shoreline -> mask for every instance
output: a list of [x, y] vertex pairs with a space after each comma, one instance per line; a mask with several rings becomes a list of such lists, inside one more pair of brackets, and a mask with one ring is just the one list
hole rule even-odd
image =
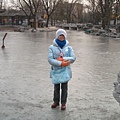
[[23, 26], [9, 25], [5, 26], [7, 25], [3, 26], [1, 24], [0, 29], [0, 31], [4, 31], [8, 32], [6, 31], [11, 32], [22, 32], [29, 31], [34, 32], [38, 31], [43, 32], [47, 32], [56, 31], [58, 28], [54, 26], [55, 27], [50, 27], [46, 28], [48, 27], [41, 28], [37, 28], [36, 30], [33, 28], [31, 28]]

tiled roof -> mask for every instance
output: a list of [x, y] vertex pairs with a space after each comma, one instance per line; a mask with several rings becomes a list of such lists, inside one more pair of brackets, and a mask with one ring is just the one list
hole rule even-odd
[[19, 11], [12, 10], [8, 11], [7, 11], [0, 13], [0, 16], [26, 16], [24, 12], [23, 11]]

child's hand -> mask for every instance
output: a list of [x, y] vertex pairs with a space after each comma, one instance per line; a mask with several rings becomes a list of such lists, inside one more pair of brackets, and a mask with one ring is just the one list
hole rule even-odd
[[64, 62], [67, 62], [69, 60], [65, 60], [63, 59]]
[[65, 66], [63, 67], [70, 65], [70, 61], [63, 60], [61, 64], [61, 66]]
[[55, 58], [59, 61], [63, 61], [63, 58], [61, 57]]
[[61, 57], [57, 58], [56, 59], [56, 60], [61, 61], [67, 62], [67, 60], [65, 60]]

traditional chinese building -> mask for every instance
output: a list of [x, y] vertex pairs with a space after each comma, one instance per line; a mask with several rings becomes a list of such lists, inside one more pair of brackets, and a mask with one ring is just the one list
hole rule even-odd
[[26, 15], [23, 13], [25, 12], [13, 10], [8, 10], [10, 11], [5, 11], [1, 13], [0, 14], [0, 25], [22, 25], [26, 18]]

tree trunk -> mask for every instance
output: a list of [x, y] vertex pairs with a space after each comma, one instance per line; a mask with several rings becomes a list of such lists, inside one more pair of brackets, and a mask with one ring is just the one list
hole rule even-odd
[[102, 21], [102, 28], [105, 29], [105, 18], [103, 16]]
[[32, 16], [34, 17], [34, 24], [33, 22], [34, 25], [33, 26], [36, 31], [36, 15]]
[[53, 17], [51, 17], [51, 26], [53, 26]]
[[50, 16], [49, 15], [47, 16], [46, 27], [48, 27], [49, 19]]

